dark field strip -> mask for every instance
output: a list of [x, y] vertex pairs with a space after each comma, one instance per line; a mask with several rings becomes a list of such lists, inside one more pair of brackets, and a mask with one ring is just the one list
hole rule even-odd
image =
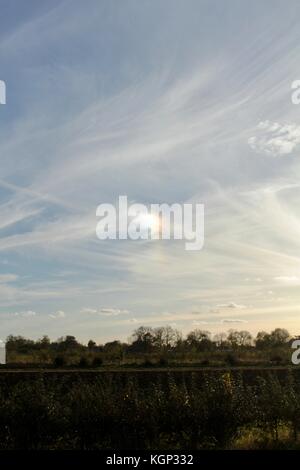
[[139, 449], [204, 449], [277, 448], [300, 449], [300, 369], [296, 367], [234, 368], [194, 368], [110, 369], [102, 367], [97, 370], [87, 369], [1, 369], [0, 378], [0, 450], [24, 449], [63, 450]]
[[145, 373], [143, 372], [151, 373], [162, 372], [166, 373], [195, 372], [212, 372], [216, 371], [218, 372], [239, 371], [276, 371], [300, 371], [300, 367], [294, 366], [254, 366], [214, 367], [167, 367], [128, 368], [130, 367], [123, 368], [119, 367], [109, 368], [78, 368], [80, 367], [72, 368], [35, 368], [26, 366], [23, 368], [4, 368], [0, 369], [0, 374], [11, 373], [66, 373], [82, 373], [86, 374], [93, 373], [91, 374], [114, 373]]
[[292, 375], [296, 382], [300, 384], [300, 368], [293, 366], [287, 367], [274, 366], [270, 367], [239, 367], [201, 368], [197, 367], [183, 368], [128, 368], [124, 369], [120, 368], [102, 369], [40, 369], [0, 369], [0, 385], [14, 384], [25, 381], [33, 381], [42, 379], [46, 381], [54, 382], [58, 382], [62, 381], [70, 384], [78, 382], [91, 383], [95, 381], [106, 381], [119, 382], [125, 384], [130, 380], [134, 380], [142, 387], [155, 382], [163, 383], [168, 381], [171, 376], [177, 383], [184, 383], [187, 385], [191, 382], [202, 384], [201, 383], [205, 377], [221, 377], [225, 374], [230, 373], [233, 378], [237, 377], [241, 377], [244, 383], [250, 385], [256, 381], [258, 377], [267, 377], [271, 375], [276, 376], [280, 382], [284, 384], [287, 380], [288, 376]]

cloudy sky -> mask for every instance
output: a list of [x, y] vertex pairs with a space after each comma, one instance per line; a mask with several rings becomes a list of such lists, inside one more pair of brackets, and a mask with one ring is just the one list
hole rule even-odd
[[[300, 78], [300, 5], [298, 0], [219, 1], [215, 0], [85, 0], [1, 0], [0, 41], [0, 79], [6, 80], [8, 104], [0, 106], [0, 335], [3, 340], [10, 333], [36, 338], [48, 333], [52, 338], [71, 333], [83, 341], [93, 338], [100, 342], [115, 338], [126, 339], [134, 328], [143, 324], [154, 326], [170, 324], [185, 332], [197, 327], [216, 332], [236, 328], [255, 332], [280, 326], [300, 334], [300, 107], [291, 102], [291, 83]], [[205, 245], [201, 251], [186, 251], [182, 243], [175, 241], [99, 241], [95, 235], [97, 206], [103, 202], [115, 203], [120, 195], [127, 195], [129, 200], [146, 204], [197, 202], [205, 204]]]

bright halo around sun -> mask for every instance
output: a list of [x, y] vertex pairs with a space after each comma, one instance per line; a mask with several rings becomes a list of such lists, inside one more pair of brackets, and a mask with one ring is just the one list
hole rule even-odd
[[147, 230], [151, 230], [151, 233], [154, 234], [159, 233], [160, 229], [160, 218], [157, 216], [153, 214], [147, 213], [149, 214], [139, 214], [136, 219], [136, 221], [140, 226], [142, 231]]

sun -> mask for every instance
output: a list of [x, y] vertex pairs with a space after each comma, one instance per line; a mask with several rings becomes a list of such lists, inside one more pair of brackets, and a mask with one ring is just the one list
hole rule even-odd
[[136, 219], [140, 226], [142, 230], [151, 230], [151, 234], [156, 234], [160, 232], [160, 218], [157, 216], [153, 214], [149, 213], [143, 213], [138, 215], [137, 219]]

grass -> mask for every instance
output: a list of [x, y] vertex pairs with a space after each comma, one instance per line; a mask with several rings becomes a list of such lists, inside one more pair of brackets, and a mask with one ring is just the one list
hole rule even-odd
[[106, 371], [99, 373], [92, 371], [62, 371], [42, 372], [25, 371], [21, 374], [12, 371], [0, 374], [0, 449], [130, 449], [224, 449], [299, 448], [298, 429], [300, 425], [300, 379], [298, 371], [256, 371], [202, 370], [198, 372], [186, 371], [172, 372], [166, 369], [158, 370], [122, 371]]

